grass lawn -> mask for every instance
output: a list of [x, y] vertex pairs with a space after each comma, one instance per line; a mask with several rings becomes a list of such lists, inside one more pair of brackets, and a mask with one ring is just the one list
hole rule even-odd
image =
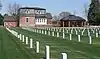
[[[50, 55], [51, 59], [60, 59], [60, 55], [63, 51], [64, 52], [68, 54], [68, 59], [100, 59], [100, 45], [99, 44], [91, 44], [91, 45], [87, 43], [83, 42], [80, 42], [80, 43], [75, 40], [70, 41], [70, 40], [58, 38], [46, 35], [38, 34], [30, 31], [24, 30], [20, 28], [11, 28], [14, 30], [20, 33], [26, 35], [24, 36], [28, 36], [28, 37], [33, 39], [34, 43], [33, 41], [34, 48], [33, 49], [29, 49], [29, 45], [22, 44], [27, 47], [25, 48], [31, 53], [29, 54], [33, 54], [34, 58], [37, 59], [43, 59], [43, 58], [45, 55], [45, 45], [49, 45], [50, 47]], [[40, 43], [40, 53], [38, 54], [36, 54], [35, 49], [36, 51], [35, 45], [36, 41], [39, 41]], [[95, 39], [96, 39], [98, 38], [93, 38], [95, 42], [96, 43], [96, 42], [100, 42], [100, 40], [95, 41]], [[83, 36], [82, 39], [85, 39]]]
[[1, 27], [0, 28], [0, 59], [31, 59], [29, 55], [27, 53], [25, 49], [22, 45], [22, 43], [21, 45], [17, 38], [7, 31], [5, 28]]

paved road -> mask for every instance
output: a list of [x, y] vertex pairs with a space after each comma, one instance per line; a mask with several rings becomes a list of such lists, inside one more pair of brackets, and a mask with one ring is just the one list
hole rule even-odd
[[28, 53], [24, 53], [26, 52], [22, 49], [21, 49], [20, 45], [16, 43], [16, 39], [14, 39], [15, 37], [10, 34], [6, 29], [2, 28], [0, 28], [0, 59], [30, 59], [28, 55], [26, 54]]

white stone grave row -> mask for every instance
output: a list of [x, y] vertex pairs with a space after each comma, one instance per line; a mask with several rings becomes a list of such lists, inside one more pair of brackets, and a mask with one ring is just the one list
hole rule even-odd
[[[50, 59], [50, 46], [46, 45], [45, 48], [46, 46], [45, 51], [45, 57], [46, 59]], [[21, 34], [18, 35], [17, 33], [16, 36], [23, 42], [25, 42], [26, 39], [26, 44], [28, 44], [28, 42], [29, 38], [27, 36], [25, 40], [25, 36]], [[65, 53], [61, 53], [61, 59], [68, 59], [67, 54]], [[39, 41], [36, 41], [36, 53], [39, 53]], [[15, 32], [18, 33], [15, 31], [11, 30], [8, 28], [6, 28], [8, 31], [14, 35], [15, 35]], [[30, 39], [30, 48], [33, 48], [33, 39]]]
[[7, 30], [15, 36], [17, 37], [18, 33], [16, 31], [12, 30], [11, 30], [8, 28], [6, 28]]
[[[81, 32], [81, 35], [84, 35], [84, 33], [87, 29], [88, 33], [88, 37], [89, 36], [93, 34], [89, 33], [90, 31], [88, 27], [88, 29], [84, 28], [83, 30], [84, 31], [80, 31], [80, 29], [76, 30], [77, 29], [74, 29], [76, 33], [77, 36], [78, 34], [78, 32]], [[63, 32], [68, 33], [70, 31], [70, 34], [73, 34], [73, 29], [71, 29], [71, 32], [70, 29], [64, 29], [66, 28], [63, 29], [64, 28], [58, 29], [61, 31], [54, 31], [55, 30], [59, 30], [56, 28], [52, 31], [56, 32], [60, 32], [62, 31], [60, 30], [64, 30], [61, 32]], [[42, 28], [45, 29], [46, 29], [45, 32], [42, 32], [43, 35], [44, 33], [47, 34], [47, 30], [48, 29], [50, 28]], [[28, 28], [26, 29], [32, 31], [32, 28], [31, 30]], [[33, 32], [36, 32], [36, 28], [35, 31]], [[94, 29], [97, 31], [98, 31], [98, 30]], [[92, 31], [93, 29], [90, 30]], [[49, 30], [51, 31], [53, 30]], [[53, 34], [52, 36], [54, 36]], [[53, 29], [53, 28], [52, 27], [52, 29]], [[37, 30], [38, 30], [38, 29], [37, 28]], [[38, 34], [38, 31], [37, 32]], [[93, 32], [94, 32], [95, 31], [93, 31]], [[62, 33], [62, 34], [63, 34], [64, 33]], [[98, 32], [98, 34], [99, 34], [99, 33]], [[99, 31], [99, 32], [100, 32], [100, 31]]]
[[[51, 36], [55, 36], [54, 34], [56, 33], [53, 31], [50, 33], [50, 31], [48, 31], [48, 34], [47, 33], [47, 31], [42, 29], [43, 30], [39, 29], [35, 29], [36, 33], [38, 31], [36, 30], [41, 30], [42, 32], [42, 34], [48, 35], [50, 35], [51, 33]], [[92, 44], [92, 40], [90, 31], [89, 30], [88, 28], [87, 30], [89, 39], [88, 38], [89, 44]], [[75, 30], [78, 37], [78, 42], [81, 42], [81, 37], [85, 31], [86, 29], [83, 29], [82, 31], [82, 35], [79, 35], [77, 32], [77, 30]], [[56, 35], [56, 37], [60, 37], [60, 33], [58, 32], [57, 31]], [[66, 39], [65, 38], [65, 34], [63, 29], [63, 34], [62, 38]], [[69, 40], [72, 40], [72, 34], [69, 35]], [[99, 34], [98, 33], [94, 34], [97, 36], [95, 37], [99, 37]], [[70, 31], [73, 33], [73, 30]], [[33, 30], [32, 28], [31, 31]], [[26, 27], [26, 29], [27, 29], [27, 28]]]

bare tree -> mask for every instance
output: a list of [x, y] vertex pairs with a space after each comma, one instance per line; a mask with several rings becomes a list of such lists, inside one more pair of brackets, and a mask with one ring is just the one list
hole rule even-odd
[[13, 4], [9, 4], [8, 7], [8, 12], [12, 17], [13, 15], [14, 19], [17, 19], [18, 15], [18, 9], [22, 6], [20, 4], [14, 3]]
[[53, 18], [53, 20], [59, 20], [59, 17], [56, 15], [54, 15]]
[[21, 9], [21, 5], [16, 3], [12, 3], [14, 4], [9, 4], [8, 7], [8, 12], [14, 19], [18, 21], [17, 27], [18, 25], [19, 27], [19, 15], [18, 11], [20, 7]]
[[59, 15], [59, 19], [66, 17], [72, 14], [69, 12], [61, 12]]
[[54, 21], [55, 20], [59, 20], [72, 14], [69, 12], [62, 12], [57, 15], [53, 16]]

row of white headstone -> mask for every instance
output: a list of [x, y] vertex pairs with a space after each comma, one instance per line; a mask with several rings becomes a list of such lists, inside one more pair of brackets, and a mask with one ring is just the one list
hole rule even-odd
[[[24, 28], [24, 29], [35, 32], [35, 33], [39, 33], [43, 34], [48, 35], [50, 35], [50, 31], [48, 31], [48, 34], [47, 34], [47, 30], [42, 30], [44, 29], [40, 30], [42, 29], [34, 29]], [[90, 32], [88, 31], [89, 43], [90, 44], [92, 44], [92, 39], [90, 35]], [[78, 42], [81, 42], [81, 37], [82, 35], [77, 34], [78, 40]], [[69, 34], [70, 38], [69, 36], [69, 39], [72, 40], [72, 34]], [[65, 34], [63, 30], [63, 39], [65, 39]], [[60, 37], [60, 35], [58, 31], [57, 33], [57, 37]], [[53, 34], [50, 36], [54, 36], [54, 31], [53, 30], [51, 34]], [[98, 33], [96, 33], [96, 37], [98, 37]], [[85, 30], [85, 29], [81, 32], [83, 33]], [[72, 33], [73, 33], [73, 32], [72, 31]], [[76, 33], [77, 33], [77, 32], [76, 31]]]
[[[72, 30], [74, 29], [64, 29], [66, 28], [63, 29], [61, 28], [59, 32], [56, 28], [57, 31], [51, 29], [53, 29], [53, 28], [48, 30], [46, 27], [46, 29], [42, 28], [44, 29], [38, 29], [36, 28], [32, 30], [33, 29], [27, 28], [27, 29], [27, 31], [28, 30], [39, 33], [46, 34], [47, 34], [47, 29], [48, 31], [48, 35], [50, 35], [50, 31], [52, 31], [51, 35], [52, 34], [53, 37], [54, 35], [54, 33], [57, 32], [57, 33], [61, 32], [61, 29], [63, 34], [67, 33], [66, 32], [70, 34], [72, 34], [73, 34], [74, 30], [75, 30], [76, 35], [79, 35], [78, 32], [81, 32], [82, 37], [83, 36], [85, 31], [87, 30], [88, 31], [87, 35], [89, 36], [93, 34], [91, 34], [89, 29], [84, 28], [82, 31], [80, 29], [76, 30], [77, 29]], [[97, 38], [99, 33], [100, 34], [100, 31], [98, 32], [97, 28], [96, 30], [95, 28], [96, 32], [96, 36]], [[92, 28], [91, 31], [93, 31], [94, 34], [94, 30]], [[26, 28], [22, 28], [25, 30]], [[63, 37], [64, 39], [64, 34]], [[70, 30], [70, 33], [69, 32]]]
[[[9, 28], [6, 28], [7, 30], [15, 36], [21, 40], [19, 41], [25, 42], [25, 36], [21, 34], [17, 35], [19, 34], [15, 31], [14, 30], [10, 30]], [[46, 51], [45, 56], [46, 59], [50, 59], [50, 46], [46, 45], [45, 48], [46, 46], [45, 53]], [[30, 44], [30, 48], [33, 48], [33, 39], [30, 39], [30, 43], [28, 43], [29, 38], [27, 36], [26, 39], [26, 44]], [[39, 46], [40, 45], [39, 41], [36, 41], [36, 53], [38, 53], [40, 52], [39, 49], [40, 51]], [[68, 57], [66, 53], [61, 53], [61, 59], [68, 59]], [[18, 34], [15, 34], [16, 33]]]
[[[46, 59], [50, 59], [50, 46], [46, 45], [45, 48], [46, 46], [46, 54], [45, 55]], [[39, 41], [36, 41], [36, 53], [39, 53], [39, 43], [40, 45]], [[68, 59], [67, 56], [67, 54], [65, 53], [61, 53], [62, 59]], [[30, 39], [30, 48], [33, 48], [33, 44], [32, 46], [33, 42], [32, 44], [33, 40], [34, 39]], [[23, 40], [24, 36], [24, 34], [22, 40], [21, 38], [21, 33], [20, 36], [19, 36], [22, 41], [24, 42], [24, 38]], [[28, 44], [28, 37], [26, 37], [26, 44]]]
[[17, 37], [18, 33], [16, 31], [8, 29], [7, 27], [6, 29], [15, 36]]
[[[58, 28], [51, 28], [51, 29], [50, 28], [45, 28], [45, 30], [49, 30], [49, 31], [61, 32], [61, 30], [64, 32], [66, 31], [68, 33], [70, 31], [70, 34], [73, 34], [73, 31], [75, 30], [77, 36], [78, 35], [78, 32], [81, 32], [82, 35], [83, 35], [85, 31], [90, 29], [94, 34], [96, 30], [96, 33], [99, 33], [100, 34], [99, 28], [94, 28], [92, 29], [92, 28], [83, 28], [81, 29], [80, 28], [78, 29], [78, 28], [72, 28], [72, 29], [70, 28], [69, 30], [68, 28], [61, 28], [61, 29], [60, 28], [58, 29]], [[44, 28], [43, 28], [44, 29]], [[77, 29], [77, 30], [76, 29]], [[82, 31], [81, 31], [82, 30]], [[99, 31], [99, 32], [98, 32]]]
[[[59, 37], [60, 37], [60, 33], [58, 31], [55, 36], [55, 32], [53, 31], [52, 30], [52, 34], [49, 30], [47, 34], [47, 30], [41, 29], [35, 29], [23, 28], [24, 29], [35, 32], [35, 33], [39, 33], [43, 34], [48, 35]], [[65, 40], [65, 33], [63, 31], [63, 36], [62, 36]]]

